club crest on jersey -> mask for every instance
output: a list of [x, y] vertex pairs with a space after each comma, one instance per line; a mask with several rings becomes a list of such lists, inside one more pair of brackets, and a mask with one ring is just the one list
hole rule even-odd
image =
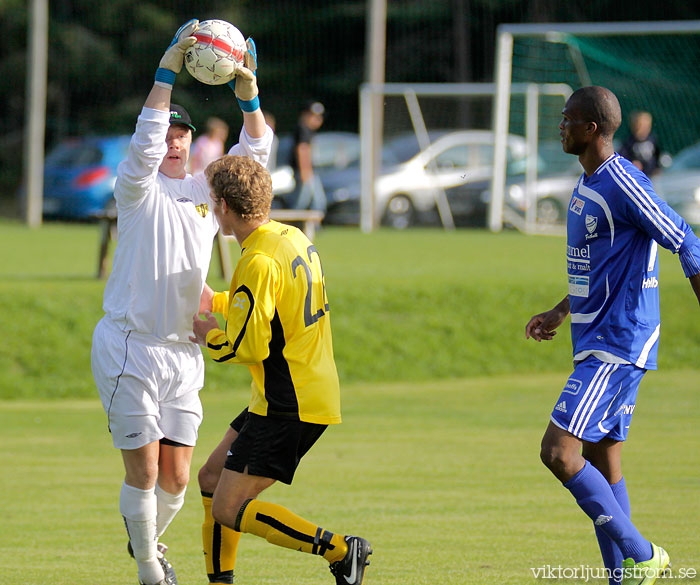
[[196, 205], [195, 207], [198, 212], [203, 218], [207, 216], [208, 210], [208, 204], [204, 203], [202, 204]]
[[598, 222], [598, 217], [587, 214], [585, 218], [585, 224], [589, 234], [592, 234], [595, 230], [597, 226]]
[[578, 215], [581, 215], [585, 202], [581, 199], [575, 196], [572, 199], [570, 206], [570, 210]]
[[597, 227], [598, 223], [598, 217], [591, 215], [587, 214], [585, 217], [585, 225], [588, 232], [585, 236], [587, 240], [590, 239], [597, 238], [598, 234], [595, 231]]

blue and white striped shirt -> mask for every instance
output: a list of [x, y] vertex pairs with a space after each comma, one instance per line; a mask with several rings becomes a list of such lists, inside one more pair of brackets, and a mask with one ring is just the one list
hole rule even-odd
[[648, 178], [632, 164], [618, 154], [613, 154], [589, 177], [582, 175], [574, 190], [569, 206], [567, 221], [567, 256], [571, 325], [574, 359], [579, 360], [593, 353], [605, 361], [629, 362], [645, 369], [656, 369], [660, 326], [659, 295], [658, 244], [678, 254], [687, 278], [700, 272], [700, 241], [681, 217], [656, 195]]

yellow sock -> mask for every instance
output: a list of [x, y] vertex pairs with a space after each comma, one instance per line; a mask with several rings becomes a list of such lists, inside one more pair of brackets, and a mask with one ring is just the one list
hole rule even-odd
[[204, 521], [202, 525], [202, 535], [206, 569], [210, 583], [233, 583], [233, 574], [236, 558], [237, 548], [241, 533], [233, 530], [214, 521], [212, 514], [212, 495], [201, 494], [204, 508]]
[[247, 502], [239, 513], [237, 528], [242, 532], [253, 534], [264, 538], [270, 543], [287, 548], [321, 556], [331, 563], [341, 560], [347, 554], [347, 546], [343, 536], [332, 533], [319, 527], [296, 515], [284, 507], [274, 504], [252, 499]]

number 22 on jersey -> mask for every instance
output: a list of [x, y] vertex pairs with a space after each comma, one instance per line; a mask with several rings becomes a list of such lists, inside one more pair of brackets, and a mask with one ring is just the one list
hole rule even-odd
[[[304, 307], [304, 323], [307, 328], [315, 323], [329, 311], [325, 287], [325, 282], [319, 254], [313, 245], [307, 247], [306, 254], [308, 261], [301, 256], [297, 256], [292, 262], [291, 267], [295, 278], [299, 275], [303, 274], [306, 279], [307, 288], [305, 296]], [[318, 265], [318, 271], [320, 278], [314, 289], [313, 275], [311, 266], [317, 267]], [[299, 267], [303, 268], [303, 272], [296, 271]], [[313, 257], [314, 253], [316, 257], [315, 263]], [[314, 312], [312, 308], [318, 307]]]

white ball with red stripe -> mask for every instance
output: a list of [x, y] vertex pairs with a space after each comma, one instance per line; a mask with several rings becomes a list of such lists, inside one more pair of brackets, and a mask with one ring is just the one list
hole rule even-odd
[[184, 60], [186, 68], [191, 75], [200, 82], [210, 85], [217, 85], [224, 84], [232, 80], [238, 67], [243, 66], [246, 50], [246, 42], [241, 32], [234, 26], [226, 21], [213, 19], [200, 22], [198, 30], [193, 35], [197, 40], [195, 44], [186, 50]]

